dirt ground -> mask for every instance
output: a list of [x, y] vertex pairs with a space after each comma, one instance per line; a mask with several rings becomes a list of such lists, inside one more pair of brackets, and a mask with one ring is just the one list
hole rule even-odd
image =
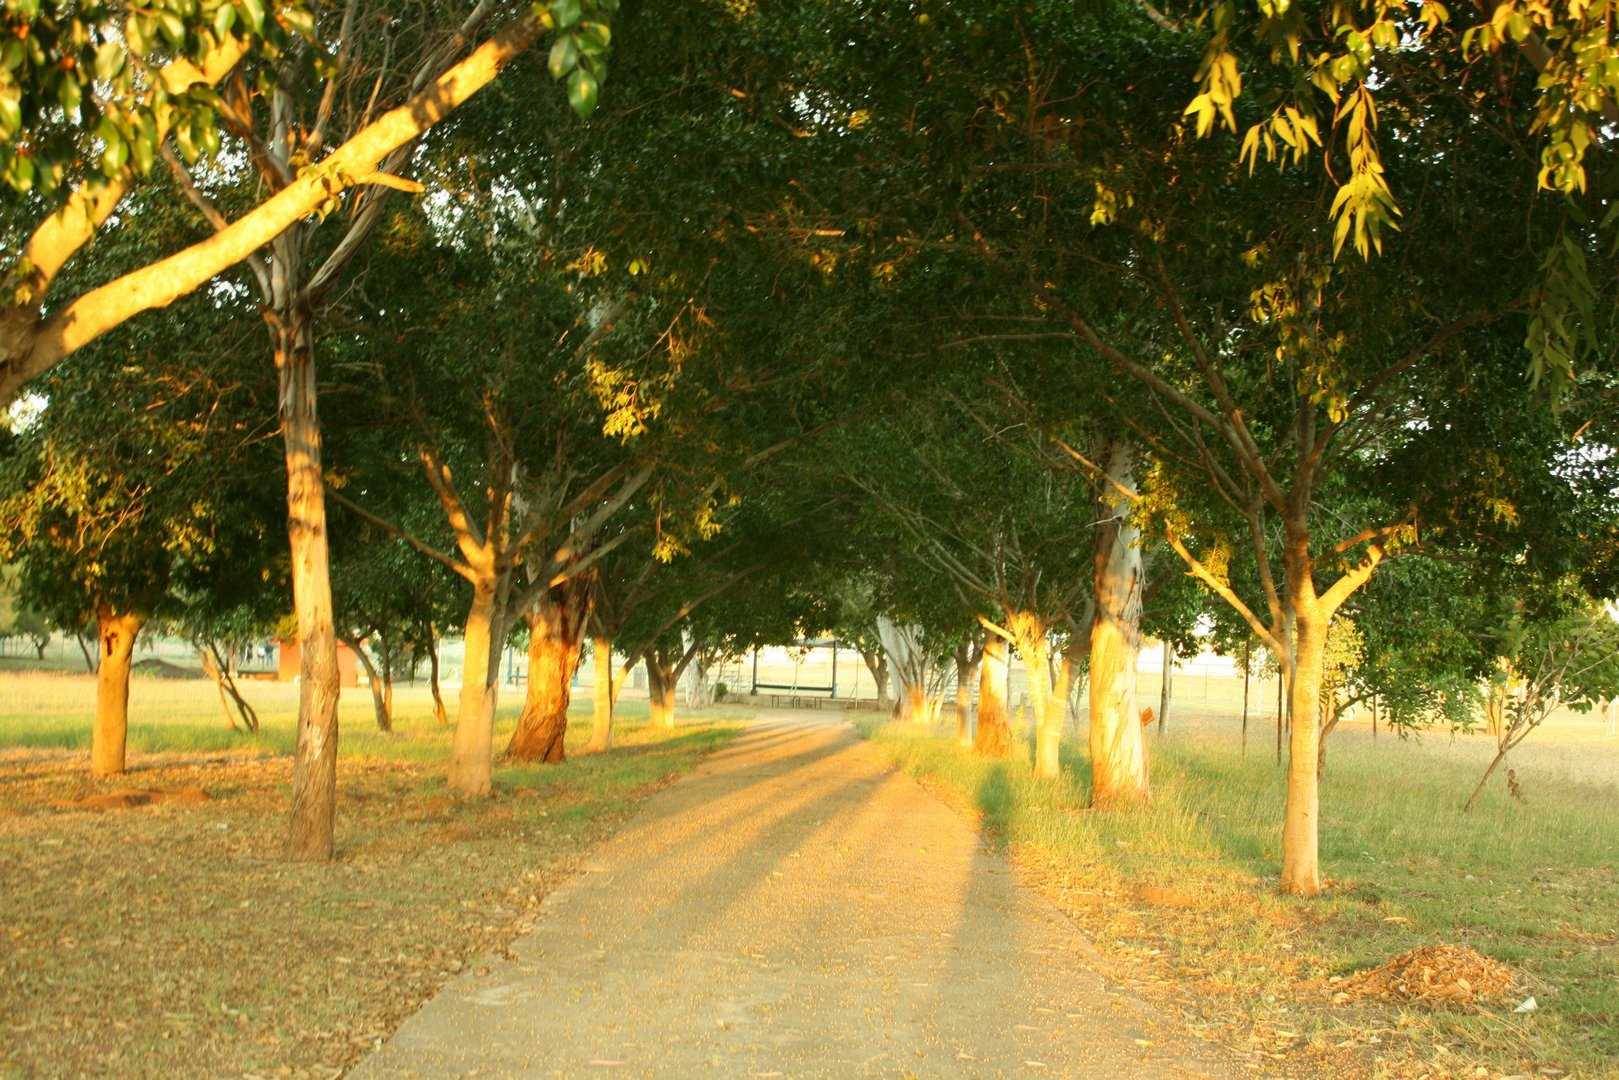
[[[281, 862], [291, 759], [235, 755], [140, 755], [130, 773], [114, 781], [92, 781], [82, 752], [7, 751], [0, 759], [0, 1077], [337, 1076], [457, 973], [477, 967], [534, 923], [540, 901], [588, 849], [625, 819], [636, 805], [724, 738], [699, 730], [657, 743], [623, 748], [530, 777], [504, 770], [497, 798], [466, 803], [445, 797], [438, 762], [342, 761], [336, 861], [321, 867]], [[118, 789], [181, 794], [120, 809], [93, 809], [90, 803], [122, 803]]]
[[1098, 957], [1069, 919], [1017, 877], [965, 819], [891, 767], [844, 722], [798, 715], [769, 716], [686, 778], [655, 796], [626, 827], [593, 852], [580, 872], [546, 899], [536, 930], [514, 942], [507, 959], [454, 980], [352, 1074], [364, 1078], [420, 1076], [579, 1076], [601, 1071], [630, 1076], [860, 1077], [1143, 1076], [1228, 1076], [1218, 1050], [1189, 1039], [1162, 1015], [1108, 979]]

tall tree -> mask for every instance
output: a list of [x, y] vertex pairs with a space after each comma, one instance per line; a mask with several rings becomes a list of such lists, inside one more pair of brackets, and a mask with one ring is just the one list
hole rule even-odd
[[[174, 333], [175, 324], [157, 324], [108, 338], [71, 367], [39, 382], [42, 408], [5, 446], [0, 465], [0, 558], [22, 560], [21, 595], [65, 626], [94, 619], [99, 652], [97, 702], [92, 741], [92, 772], [102, 776], [125, 771], [129, 676], [136, 639], [151, 618], [178, 616], [200, 596], [250, 593], [271, 578], [264, 547], [267, 507], [252, 489], [263, 464], [267, 436], [253, 410], [263, 405], [252, 382], [238, 379], [218, 354], [196, 348], [196, 339]], [[193, 300], [191, 316], [224, 343], [233, 339], [230, 312]]]

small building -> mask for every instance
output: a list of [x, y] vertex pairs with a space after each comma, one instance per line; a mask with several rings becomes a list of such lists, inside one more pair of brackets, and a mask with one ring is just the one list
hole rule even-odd
[[[276, 639], [278, 657], [277, 680], [285, 682], [297, 681], [301, 670], [301, 649], [298, 642]], [[344, 688], [355, 688], [359, 686], [359, 661], [353, 650], [341, 641], [337, 643], [337, 660], [340, 686]]]

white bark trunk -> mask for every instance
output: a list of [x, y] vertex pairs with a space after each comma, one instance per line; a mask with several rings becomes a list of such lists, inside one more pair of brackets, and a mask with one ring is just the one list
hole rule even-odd
[[1133, 489], [1134, 456], [1127, 444], [1116, 445], [1108, 463], [1108, 485], [1102, 500], [1104, 525], [1098, 529], [1094, 589], [1094, 616], [1090, 640], [1089, 747], [1092, 760], [1092, 804], [1096, 806], [1145, 801], [1151, 793], [1141, 724], [1136, 714], [1137, 666], [1141, 637], [1143, 567], [1138, 529], [1128, 520], [1133, 505], [1118, 488]]

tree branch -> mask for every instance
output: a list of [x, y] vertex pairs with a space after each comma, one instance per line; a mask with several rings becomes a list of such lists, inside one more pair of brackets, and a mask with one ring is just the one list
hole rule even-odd
[[[125, 275], [71, 301], [49, 317], [18, 333], [8, 326], [0, 375], [0, 399], [8, 399], [32, 378], [136, 314], [172, 303], [261, 247], [348, 188], [368, 181], [386, 154], [422, 133], [478, 92], [543, 34], [538, 17], [528, 12], [495, 35], [407, 103], [387, 113], [227, 229], [180, 252]], [[89, 238], [86, 226], [76, 248]]]

